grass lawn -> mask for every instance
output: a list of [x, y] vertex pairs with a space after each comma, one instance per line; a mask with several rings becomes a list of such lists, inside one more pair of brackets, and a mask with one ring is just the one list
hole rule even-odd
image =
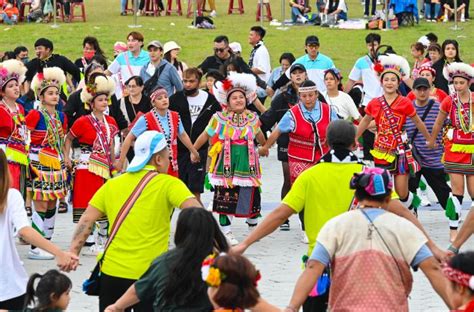
[[[112, 57], [112, 46], [115, 41], [125, 41], [126, 34], [132, 30], [127, 26], [133, 22], [133, 16], [120, 16], [120, 0], [86, 0], [87, 23], [77, 22], [69, 24], [60, 23], [60, 28], [52, 29], [49, 24], [22, 24], [12, 27], [0, 24], [0, 50], [10, 50], [20, 44], [32, 49], [35, 39], [44, 36], [52, 40], [55, 45], [55, 52], [66, 55], [73, 60], [82, 55], [82, 38], [87, 35], [96, 36], [108, 56]], [[138, 30], [144, 33], [146, 42], [156, 38], [163, 43], [169, 40], [175, 40], [182, 48], [180, 59], [191, 65], [198, 65], [208, 55], [212, 53], [212, 41], [215, 36], [222, 34], [228, 35], [231, 41], [239, 41], [243, 48], [244, 59], [248, 59], [251, 49], [247, 41], [248, 30], [252, 26], [260, 23], [255, 21], [256, 1], [244, 0], [245, 15], [226, 15], [228, 1], [216, 0], [218, 16], [215, 20], [216, 30], [205, 30], [189, 29], [192, 20], [183, 16], [149, 17], [139, 17], [139, 23], [144, 26]], [[265, 22], [267, 33], [265, 41], [272, 58], [272, 65], [277, 65], [280, 54], [284, 52], [292, 52], [297, 57], [304, 53], [304, 39], [307, 35], [316, 34], [320, 39], [322, 52], [331, 57], [346, 77], [357, 58], [366, 52], [364, 40], [368, 30], [341, 30], [309, 26], [294, 26], [285, 31], [279, 30]], [[456, 32], [450, 29], [453, 23], [421, 23], [415, 27], [403, 28], [393, 31], [381, 31], [382, 43], [392, 45], [398, 53], [410, 59], [410, 44], [414, 42], [421, 36], [429, 32], [436, 32], [441, 42], [447, 38], [454, 38], [460, 43], [462, 59], [466, 62], [474, 63], [474, 19], [460, 25], [463, 29]], [[348, 0], [349, 18], [362, 17], [363, 7], [358, 0]], [[273, 18], [281, 19], [281, 1], [271, 0]], [[286, 9], [286, 19], [290, 18], [288, 5]], [[474, 12], [471, 8], [471, 16], [474, 16]]]

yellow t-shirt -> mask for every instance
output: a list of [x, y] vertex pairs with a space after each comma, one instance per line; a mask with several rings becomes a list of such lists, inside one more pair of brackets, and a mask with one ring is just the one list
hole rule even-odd
[[308, 255], [311, 255], [313, 249], [319, 232], [325, 223], [334, 217], [348, 211], [354, 197], [354, 190], [349, 188], [350, 181], [354, 174], [362, 171], [363, 165], [358, 163], [342, 163], [322, 162], [306, 170], [297, 178], [290, 191], [285, 197], [282, 202], [287, 205], [297, 213], [304, 209], [304, 218], [305, 230], [308, 237], [309, 243]]
[[[174, 207], [180, 207], [186, 199], [193, 198], [192, 194], [181, 180], [166, 174], [159, 174], [147, 184], [117, 232], [106, 253], [102, 267], [102, 272], [111, 276], [130, 279], [138, 279], [148, 268], [154, 259], [168, 250], [170, 227], [170, 218]], [[91, 200], [89, 204], [106, 215], [109, 222], [109, 232], [116, 217], [123, 205], [145, 174], [154, 168], [147, 165], [144, 170], [134, 173], [126, 173], [118, 177], [109, 180], [99, 189]]]

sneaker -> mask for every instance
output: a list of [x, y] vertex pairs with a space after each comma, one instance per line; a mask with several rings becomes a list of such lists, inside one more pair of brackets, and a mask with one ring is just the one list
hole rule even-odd
[[444, 23], [447, 23], [449, 19], [449, 17], [448, 19], [445, 15], [445, 18], [443, 20]]
[[124, 10], [123, 13], [122, 11], [120, 15], [122, 16], [126, 16], [127, 14], [126, 10], [125, 12]]
[[238, 244], [239, 243], [237, 239], [235, 237], [232, 232], [229, 232], [225, 234], [225, 235], [227, 239], [231, 245], [232, 246], [234, 246]]
[[424, 192], [420, 192], [419, 196], [421, 200], [420, 206], [431, 206], [431, 203], [427, 197], [426, 193]]
[[431, 22], [431, 19], [426, 19], [426, 22], [429, 23]]
[[30, 249], [28, 253], [28, 258], [34, 260], [53, 260], [55, 256], [39, 248], [34, 248], [36, 249]]
[[302, 230], [301, 242], [305, 244], [309, 244], [309, 240], [305, 232], [303, 231]]
[[211, 17], [215, 18], [217, 16], [217, 12], [214, 10], [212, 10], [210, 14]]
[[89, 247], [82, 250], [81, 254], [84, 256], [91, 256], [95, 257], [104, 250], [103, 247], [102, 247], [97, 244], [94, 244]]
[[282, 224], [280, 226], [280, 231], [289, 231], [290, 229], [290, 227], [289, 220], [286, 221]]
[[465, 20], [466, 22], [465, 17], [461, 17], [460, 20], [460, 22], [465, 22]]

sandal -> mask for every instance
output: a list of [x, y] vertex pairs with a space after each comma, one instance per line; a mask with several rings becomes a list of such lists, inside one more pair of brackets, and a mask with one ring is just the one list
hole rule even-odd
[[67, 213], [68, 209], [68, 204], [65, 202], [59, 202], [58, 209], [58, 213]]
[[28, 217], [31, 217], [32, 215], [32, 207], [30, 206], [25, 206], [25, 209]]

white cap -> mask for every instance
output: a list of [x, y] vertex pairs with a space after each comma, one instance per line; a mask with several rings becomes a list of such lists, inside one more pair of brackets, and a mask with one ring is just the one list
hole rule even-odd
[[423, 47], [424, 45], [426, 49], [430, 44], [431, 44], [429, 39], [428, 39], [426, 35], [423, 35], [423, 36], [419, 38], [417, 42], [419, 42], [423, 44]]
[[163, 50], [163, 54], [165, 54], [170, 51], [175, 49], [179, 49], [180, 51], [181, 47], [174, 41], [169, 41], [164, 44]]
[[127, 168], [127, 172], [137, 172], [144, 168], [148, 163], [152, 156], [156, 153], [162, 150], [167, 147], [166, 137], [161, 133], [157, 131], [146, 131], [136, 138], [134, 147], [134, 151], [135, 155]]
[[242, 48], [240, 43], [238, 42], [233, 42], [229, 44], [229, 46], [234, 53], [240, 53], [242, 52]]

